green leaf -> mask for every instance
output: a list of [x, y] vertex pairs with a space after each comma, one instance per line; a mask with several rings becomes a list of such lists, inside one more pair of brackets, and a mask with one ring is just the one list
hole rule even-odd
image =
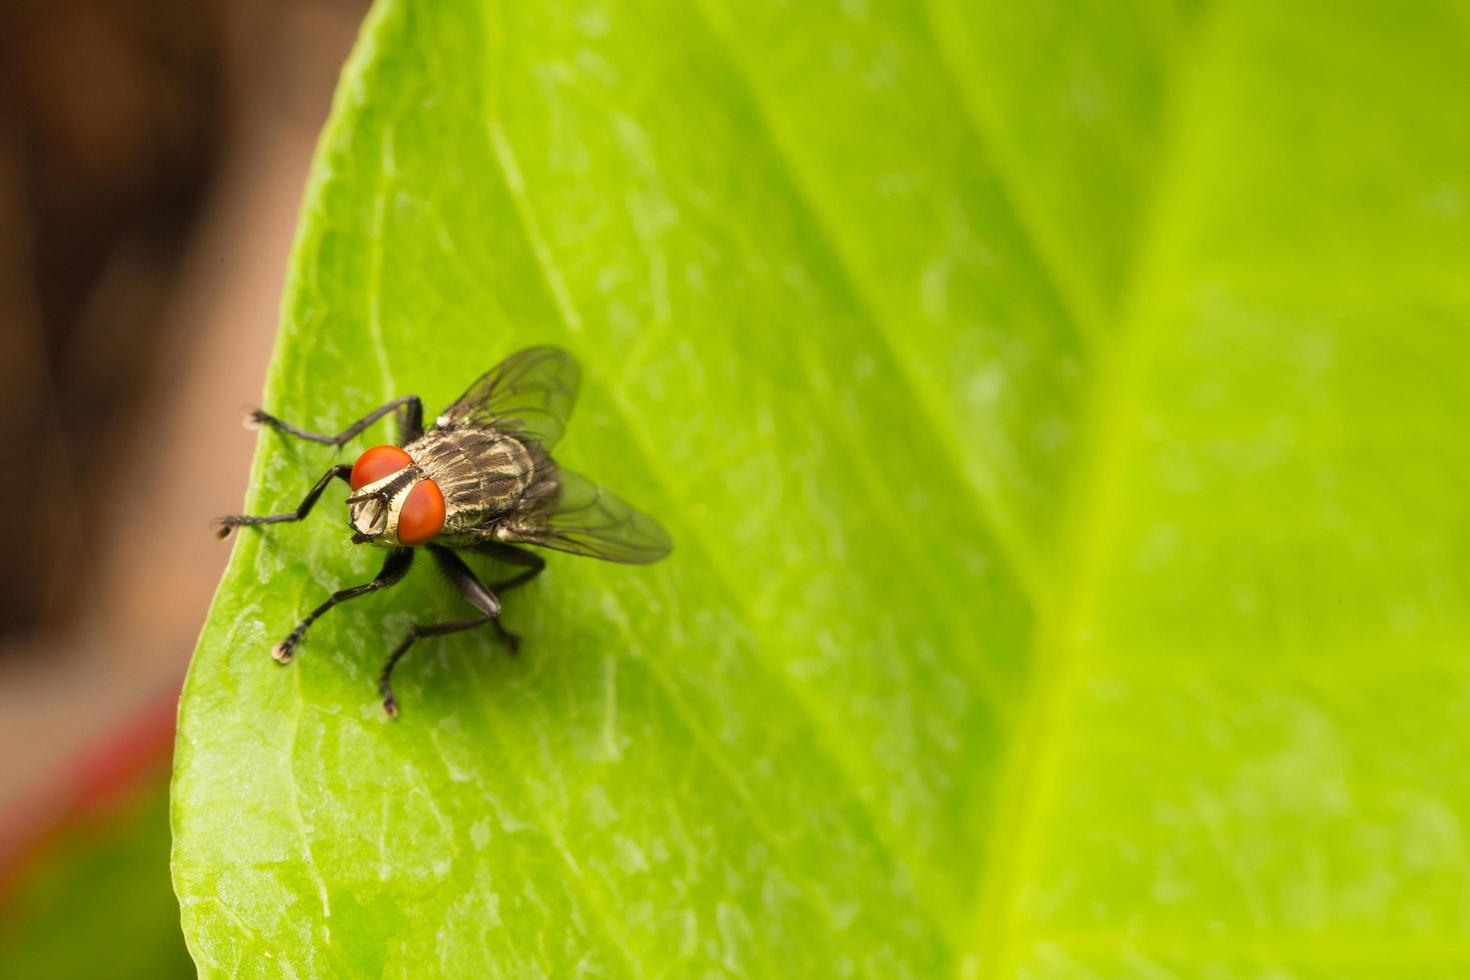
[[[1470, 270], [1470, 22], [1460, 4], [1091, 3], [1043, 11], [1007, 3], [501, 3], [379, 4], [346, 71], [307, 195], [265, 406], [300, 425], [333, 431], [389, 397], [414, 391], [433, 413], [501, 357], [532, 343], [561, 343], [582, 359], [588, 379], [560, 457], [661, 518], [677, 542], [672, 559], [643, 569], [554, 555], [544, 577], [506, 599], [506, 622], [527, 639], [516, 660], [488, 633], [449, 637], [417, 646], [396, 675], [403, 716], [384, 719], [373, 688], [381, 658], [411, 623], [463, 616], [462, 602], [422, 567], [403, 586], [331, 611], [285, 669], [267, 650], [331, 590], [370, 579], [377, 557], [347, 544], [336, 488], [306, 524], [241, 534], [187, 682], [174, 791], [174, 873], [190, 947], [205, 974], [1421, 977], [1464, 976], [1470, 867], [1469, 510]], [[264, 434], [246, 509], [290, 509], [324, 468], [387, 436], [375, 431], [341, 453]]]

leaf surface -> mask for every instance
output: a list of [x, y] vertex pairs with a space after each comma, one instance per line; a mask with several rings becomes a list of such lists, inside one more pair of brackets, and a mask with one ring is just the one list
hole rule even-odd
[[[667, 562], [633, 569], [553, 554], [545, 576], [506, 599], [506, 623], [526, 638], [516, 660], [486, 631], [424, 642], [396, 675], [402, 717], [386, 721], [373, 690], [382, 656], [412, 623], [463, 617], [464, 606], [422, 563], [405, 584], [328, 613], [285, 669], [267, 650], [330, 591], [372, 578], [377, 556], [347, 544], [336, 488], [306, 524], [241, 535], [200, 642], [184, 698], [174, 789], [174, 875], [191, 949], [204, 974], [285, 975], [1454, 976], [1466, 971], [1470, 575], [1469, 477], [1470, 129], [1452, 94], [1470, 90], [1470, 22], [1458, 4], [1078, 3], [1063, 11], [987, 2], [801, 4], [384, 2], [375, 8], [344, 77], [308, 190], [265, 407], [301, 426], [332, 432], [394, 395], [420, 393], [430, 417], [501, 357], [530, 344], [561, 344], [581, 358], [587, 382], [558, 457], [660, 517], [677, 543]], [[374, 430], [341, 453], [264, 434], [245, 508], [286, 511], [329, 465], [389, 436]]]

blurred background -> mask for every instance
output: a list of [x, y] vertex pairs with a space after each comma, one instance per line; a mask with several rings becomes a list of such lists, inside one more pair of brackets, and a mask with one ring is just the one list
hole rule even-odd
[[[367, 5], [363, 0], [258, 0], [233, 4], [148, 0], [11, 0], [0, 3], [0, 432], [13, 478], [0, 482], [0, 507], [9, 528], [0, 558], [0, 739], [7, 748], [0, 772], [0, 976], [152, 976], [166, 967], [191, 976], [167, 876], [166, 783], [178, 689], [229, 546], [210, 534], [210, 518], [239, 508], [255, 436], [240, 426], [241, 411], [257, 403], [275, 331], [281, 285], [309, 161], [337, 76]], [[52, 929], [72, 934], [94, 914], [127, 937], [104, 964], [77, 956], [77, 944], [44, 940]], [[157, 882], [140, 895], [130, 876], [149, 874]]]

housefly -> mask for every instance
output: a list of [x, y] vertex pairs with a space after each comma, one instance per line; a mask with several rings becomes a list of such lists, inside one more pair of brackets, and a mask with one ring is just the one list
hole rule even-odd
[[[294, 511], [266, 516], [230, 515], [215, 522], [220, 539], [237, 527], [304, 520], [332, 480], [345, 480], [353, 491], [346, 501], [352, 543], [374, 545], [387, 550], [381, 570], [372, 581], [332, 593], [271, 650], [276, 661], [289, 663], [311, 624], [338, 603], [392, 586], [407, 574], [418, 548], [423, 548], [478, 613], [472, 618], [415, 626], [388, 655], [378, 681], [383, 707], [390, 717], [398, 713], [390, 679], [395, 666], [417, 640], [492, 625], [515, 653], [520, 639], [501, 625], [499, 594], [530, 581], [544, 569], [544, 558], [517, 545], [530, 545], [623, 563], [651, 563], [664, 557], [672, 550], [669, 536], [657, 522], [605, 489], [557, 464], [550, 454], [562, 435], [579, 388], [579, 365], [569, 353], [553, 347], [535, 347], [516, 353], [478, 379], [425, 430], [421, 399], [411, 394], [387, 402], [334, 436], [308, 432], [258, 409], [247, 416], [247, 426], [265, 425], [295, 438], [340, 447], [390, 412], [398, 414], [400, 443], [370, 447], [352, 464], [335, 464], [317, 481]], [[516, 575], [486, 586], [459, 555], [469, 552], [483, 554], [519, 569]]]

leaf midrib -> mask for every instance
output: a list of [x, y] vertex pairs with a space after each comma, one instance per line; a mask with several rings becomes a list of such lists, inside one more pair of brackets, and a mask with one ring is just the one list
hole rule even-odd
[[1117, 312], [1117, 330], [1111, 346], [1098, 344], [1096, 380], [1082, 416], [1087, 425], [1086, 451], [1070, 496], [1068, 517], [1058, 538], [1058, 554], [1075, 556], [1063, 566], [1055, 601], [1041, 608], [1032, 676], [1011, 758], [1004, 771], [984, 881], [975, 913], [975, 942], [963, 960], [968, 978], [998, 980], [1013, 975], [1024, 946], [1020, 923], [1022, 886], [1036, 863], [1045, 820], [1060, 788], [1059, 774], [1072, 740], [1070, 729], [1090, 643], [1102, 566], [1119, 511], [1124, 461], [1136, 438], [1141, 405], [1127, 393], [1138, 390], [1159, 338], [1148, 307], [1152, 284], [1165, 281], [1159, 270], [1183, 175], [1178, 166], [1185, 131], [1218, 30], [1218, 5], [1198, 11], [1191, 33], [1177, 43], [1173, 62], [1185, 67], [1172, 73], [1151, 184], [1156, 192], [1141, 199], [1137, 222], [1140, 230]]
[[[851, 262], [826, 224], [817, 197], [807, 187], [794, 166], [794, 153], [780, 138], [754, 85], [746, 79], [726, 41], [707, 12], [706, 0], [695, 5], [703, 12], [711, 33], [725, 47], [732, 74], [742, 86], [758, 115], [778, 159], [787, 167], [787, 179], [819, 231], [822, 244], [837, 263], [849, 293], [858, 301], [863, 319], [877, 327], [880, 340], [899, 369], [914, 404], [921, 409], [935, 431], [963, 458], [963, 447], [946, 414], [934, 403], [925, 386], [915, 380], [906, 358], [898, 356], [898, 346], [890, 343], [888, 331], [875, 306], [855, 284], [862, 280], [851, 273]], [[977, 512], [1009, 560], [1007, 564], [1018, 576], [1037, 613], [1042, 636], [1035, 641], [1037, 650], [1054, 650], [1050, 656], [1037, 656], [1032, 677], [1040, 676], [1043, 663], [1076, 661], [1046, 630], [1058, 628], [1057, 604], [1049, 599], [1051, 591], [1045, 587], [1044, 563], [1036, 556], [996, 495], [986, 493], [963, 473], [960, 484], [972, 488]], [[1041, 209], [1021, 207], [1014, 177], [1006, 170], [997, 168], [1001, 186], [1007, 191], [1015, 217], [1027, 238], [1039, 268], [1050, 275], [1053, 292], [1063, 297], [1079, 339], [1100, 349], [1100, 327], [1083, 325], [1085, 313], [1092, 306], [1082, 299], [1077, 287], [1064, 288], [1053, 266], [1059, 251], [1038, 248]], [[982, 144], [993, 146], [1000, 142], [993, 127], [984, 128], [948, 60], [940, 59], [966, 109], [966, 120]], [[1016, 889], [1009, 876], [990, 873], [977, 891], [983, 908], [975, 917], [984, 922], [994, 917], [985, 909], [989, 901], [1007, 908], [1014, 904], [1013, 897], [986, 899], [996, 880], [1004, 893]], [[1067, 701], [1061, 698], [1049, 710], [1037, 703], [1035, 683], [1020, 722], [1020, 732], [1045, 723], [1043, 715]], [[1113, 386], [1104, 386], [1104, 401], [1116, 403]], [[1058, 554], [1072, 554], [1066, 541], [1058, 542]], [[962, 939], [952, 928], [945, 930], [957, 947]], [[1016, 819], [1023, 819], [1024, 799], [1035, 794], [1024, 792]], [[993, 861], [997, 850], [994, 844], [982, 853]], [[1000, 825], [1007, 815], [1000, 813], [994, 825]], [[961, 966], [966, 960], [962, 954], [955, 959]], [[1084, 487], [1093, 481], [1083, 479], [1077, 484]], [[948, 917], [940, 915], [938, 921], [946, 922]]]
[[[949, 419], [914, 376], [907, 358], [901, 357], [876, 306], [856, 285], [860, 280], [852, 275], [852, 262], [826, 223], [823, 211], [796, 169], [792, 150], [781, 139], [755, 86], [746, 76], [728, 43], [702, 0], [696, 7], [704, 19], [710, 36], [721, 45], [729, 71], [755, 112], [776, 159], [784, 166], [786, 182], [819, 231], [819, 242], [840, 271], [844, 289], [855, 305], [861, 321], [874, 327], [874, 338], [898, 366], [904, 386], [938, 435], [963, 459], [965, 449]], [[526, 238], [566, 328], [576, 334], [582, 325], [548, 244], [540, 236], [520, 172], [506, 135], [487, 105], [485, 111], [490, 142]], [[970, 487], [975, 496], [975, 511], [1007, 558], [1006, 564], [1017, 577], [1038, 613], [1050, 607], [1040, 584], [1045, 581], [1040, 560], [1034, 557], [1025, 537], [998, 498], [976, 486], [972, 473], [961, 472], [958, 485]], [[818, 724], [822, 716], [780, 671], [764, 668], [762, 673], [776, 681], [807, 715], [812, 729], [818, 733], [824, 750], [852, 782], [855, 764], [832, 747], [843, 743], [830, 737], [827, 724]], [[683, 709], [670, 680], [656, 669], [651, 670], [704, 751], [722, 765], [716, 766], [745, 804], [747, 793], [711, 741], [696, 730], [697, 726]], [[922, 881], [929, 876], [917, 874], [925, 866], [908, 847], [901, 846], [893, 825], [860, 794], [856, 798], [891, 854], [904, 853], [903, 864]], [[958, 944], [961, 936], [952, 925], [952, 918], [935, 906], [933, 885], [920, 890], [927, 911], [951, 942]], [[1052, 271], [1054, 293], [1070, 297], [1065, 306], [1071, 311], [1074, 324], [1080, 322], [1082, 303], [1072, 290], [1063, 290], [1043, 251], [1032, 248], [1040, 269]], [[700, 544], [725, 593], [736, 601], [740, 593], [731, 587], [730, 574], [701, 536]], [[1011, 193], [1013, 211], [1034, 247], [1038, 233], [1034, 226], [1035, 208], [1029, 215], [1015, 205], [1018, 194], [1002, 173], [1002, 183]], [[646, 461], [653, 456], [620, 396], [616, 405]], [[995, 142], [993, 135], [982, 131], [966, 101], [968, 121], [982, 142]], [[1085, 340], [1095, 339], [1095, 332], [1080, 328], [1077, 334]], [[767, 830], [773, 845], [785, 850]], [[749, 622], [750, 612], [745, 608], [742, 618]], [[495, 68], [487, 62], [487, 75]], [[993, 697], [988, 701], [993, 707], [998, 703]], [[812, 898], [808, 884], [802, 888]]]

